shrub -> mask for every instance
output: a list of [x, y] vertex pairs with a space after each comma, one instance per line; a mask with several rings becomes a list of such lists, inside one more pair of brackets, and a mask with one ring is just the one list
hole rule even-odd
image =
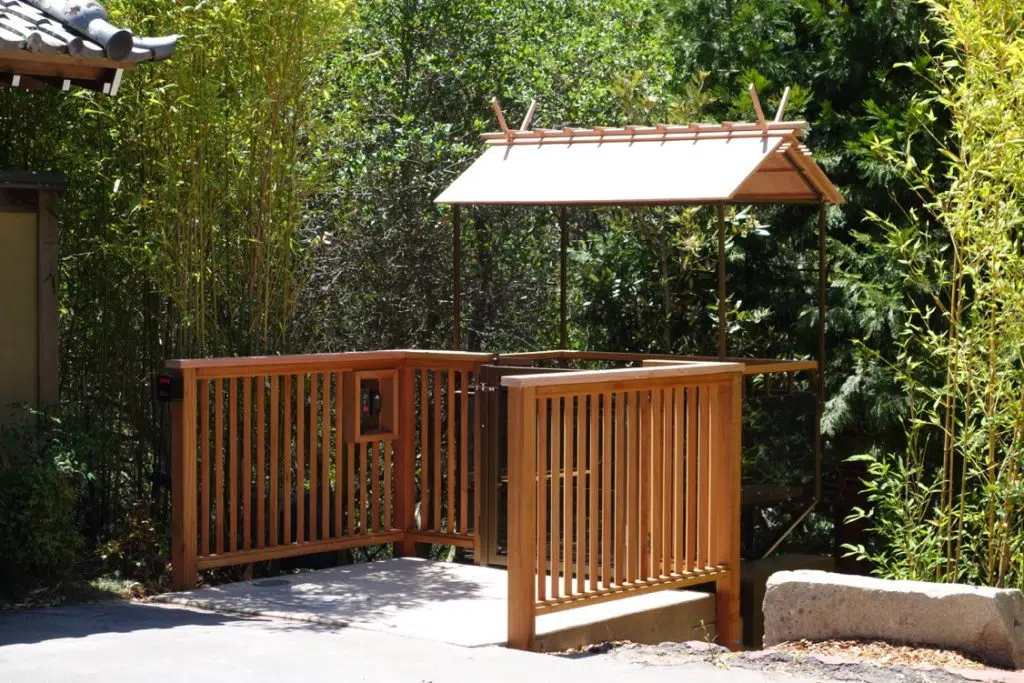
[[59, 420], [42, 414], [30, 414], [26, 419], [16, 424], [0, 428], [0, 559], [0, 592], [13, 594], [60, 577], [71, 569], [84, 545], [76, 509], [77, 489], [85, 476], [61, 436]]

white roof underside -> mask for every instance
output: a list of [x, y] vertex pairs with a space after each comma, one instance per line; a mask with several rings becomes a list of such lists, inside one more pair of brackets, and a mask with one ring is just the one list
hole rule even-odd
[[764, 136], [670, 139], [660, 136], [645, 136], [626, 140], [520, 141], [507, 144], [497, 140], [434, 201], [446, 204], [596, 205], [745, 203], [766, 202], [843, 202], [842, 197], [795, 137], [779, 134]]

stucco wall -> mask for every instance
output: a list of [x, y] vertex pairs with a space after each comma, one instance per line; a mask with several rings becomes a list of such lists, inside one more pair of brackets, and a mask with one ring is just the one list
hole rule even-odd
[[0, 213], [0, 421], [7, 421], [11, 417], [10, 403], [38, 403], [38, 360], [39, 344], [38, 340], [37, 251], [37, 214], [33, 212]]

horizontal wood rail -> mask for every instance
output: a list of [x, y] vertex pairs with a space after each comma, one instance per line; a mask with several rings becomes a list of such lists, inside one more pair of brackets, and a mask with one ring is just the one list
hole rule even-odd
[[[168, 361], [167, 366], [182, 378], [182, 398], [171, 405], [172, 455], [172, 564], [175, 589], [193, 588], [198, 570], [394, 542], [398, 553], [411, 554], [417, 541], [475, 547], [479, 490], [474, 484], [479, 426], [474, 402], [476, 373], [492, 355], [431, 351], [384, 351], [331, 354]], [[370, 403], [382, 407], [375, 421], [366, 421]]]
[[742, 364], [711, 362], [645, 368], [503, 377], [502, 384], [508, 388], [509, 554], [508, 634], [510, 646], [528, 649], [533, 645], [536, 615], [649, 591], [715, 582], [717, 595], [717, 629], [720, 641], [733, 648], [739, 643], [739, 537]]
[[544, 350], [544, 351], [498, 354], [495, 363], [501, 365], [528, 365], [535, 362], [552, 361], [570, 362], [581, 361], [644, 365], [657, 365], [659, 361], [704, 363], [709, 362], [729, 362], [743, 365], [742, 371], [744, 375], [784, 372], [817, 371], [818, 363], [813, 360], [797, 360], [731, 357], [721, 358], [709, 356], [687, 356], [668, 354], [654, 354], [623, 352], [603, 352], [560, 350]]

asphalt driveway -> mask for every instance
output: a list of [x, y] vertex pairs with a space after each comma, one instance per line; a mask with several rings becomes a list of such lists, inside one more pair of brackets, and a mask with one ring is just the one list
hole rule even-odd
[[101, 681], [105, 683], [156, 683], [168, 681], [187, 683], [280, 683], [286, 681], [372, 681], [381, 683], [479, 681], [509, 682], [583, 681], [587, 683], [706, 682], [758, 683], [765, 681], [794, 679], [755, 672], [726, 670], [707, 664], [665, 667], [636, 666], [593, 658], [569, 659], [492, 647], [471, 648], [351, 627], [327, 626], [282, 620], [246, 618], [156, 604], [115, 602], [0, 614], [0, 682], [27, 683]]

